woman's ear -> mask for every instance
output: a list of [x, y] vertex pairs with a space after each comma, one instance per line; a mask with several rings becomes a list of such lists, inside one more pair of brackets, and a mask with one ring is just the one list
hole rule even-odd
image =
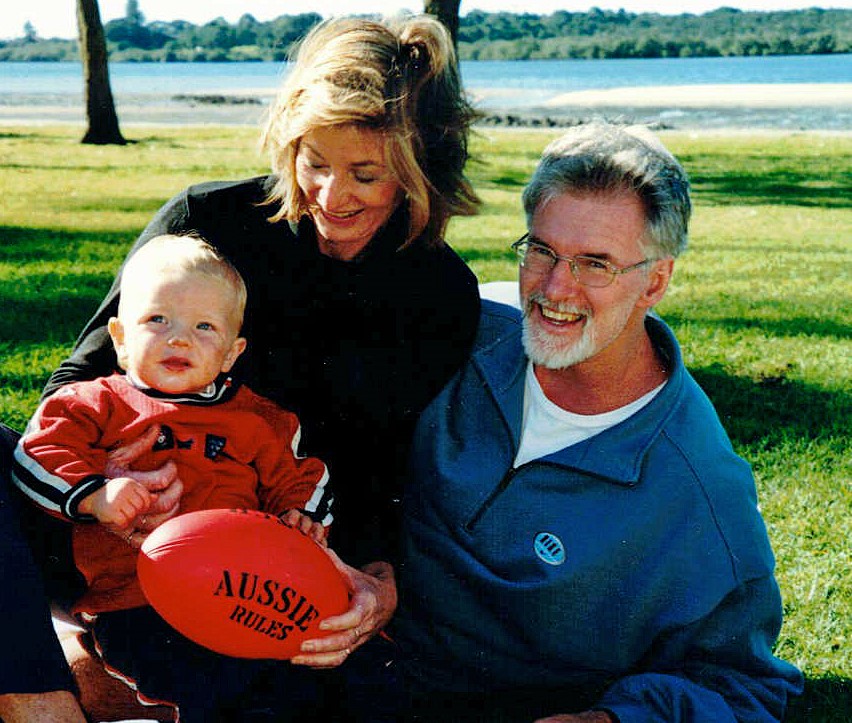
[[225, 357], [222, 364], [221, 373], [227, 373], [232, 368], [237, 359], [244, 351], [247, 345], [246, 339], [241, 337], [237, 337]]
[[127, 361], [128, 355], [124, 341], [125, 339], [124, 327], [120, 320], [116, 317], [111, 317], [108, 322], [107, 329], [112, 340], [119, 364], [121, 368], [126, 370], [127, 366]]

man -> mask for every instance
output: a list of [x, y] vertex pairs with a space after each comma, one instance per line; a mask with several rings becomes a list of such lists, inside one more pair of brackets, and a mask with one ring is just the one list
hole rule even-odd
[[747, 464], [736, 456], [712, 406], [685, 368], [672, 330], [649, 312], [665, 295], [677, 255], [685, 248], [690, 207], [686, 174], [672, 155], [646, 130], [598, 123], [573, 129], [548, 147], [523, 197], [529, 232], [513, 246], [520, 258], [520, 294], [523, 317], [507, 306], [485, 303], [476, 347], [469, 362], [425, 411], [418, 426], [406, 502], [406, 561], [401, 572], [401, 599], [395, 635], [407, 655], [406, 667], [417, 720], [546, 721], [761, 721], [781, 719], [788, 695], [801, 692], [801, 673], [771, 654], [783, 614], [768, 538], [757, 507], [753, 477]]

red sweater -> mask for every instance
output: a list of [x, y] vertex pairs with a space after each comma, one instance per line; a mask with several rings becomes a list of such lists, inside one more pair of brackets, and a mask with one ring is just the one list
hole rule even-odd
[[321, 460], [297, 456], [301, 428], [296, 416], [244, 387], [210, 399], [196, 394], [178, 398], [136, 388], [122, 374], [65, 386], [41, 404], [20, 441], [15, 454], [15, 480], [26, 494], [49, 513], [77, 522], [73, 535], [75, 562], [87, 580], [88, 590], [74, 606], [74, 611], [92, 613], [131, 608], [147, 604], [136, 578], [136, 550], [101, 525], [76, 511], [79, 501], [105, 483], [104, 473], [108, 451], [136, 439], [152, 425], [159, 424], [162, 432], [152, 450], [133, 463], [133, 469], [150, 471], [174, 459], [184, 488], [180, 503], [180, 513], [217, 508], [261, 509], [277, 515], [290, 508], [304, 509], [327, 525], [331, 520], [326, 492], [327, 470]]

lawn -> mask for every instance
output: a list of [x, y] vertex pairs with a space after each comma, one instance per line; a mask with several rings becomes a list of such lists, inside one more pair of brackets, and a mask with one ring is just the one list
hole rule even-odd
[[[794, 703], [789, 721], [852, 721], [852, 548], [848, 540], [852, 506], [852, 456], [848, 421], [852, 418], [852, 351], [850, 262], [852, 258], [852, 134], [696, 134], [665, 132], [662, 139], [682, 160], [692, 180], [695, 212], [689, 249], [679, 261], [671, 291], [658, 309], [681, 339], [687, 364], [715, 403], [739, 453], [754, 466], [762, 508], [776, 554], [786, 616], [776, 652], [806, 671], [807, 694]], [[210, 179], [235, 178], [262, 173], [268, 165], [255, 149], [256, 132], [243, 128], [132, 128], [125, 134], [137, 141], [127, 147], [85, 147], [78, 144], [79, 130], [72, 127], [0, 127], [0, 419], [20, 429], [34, 409], [43, 381], [71, 347], [77, 333], [98, 304], [129, 244], [164, 200], [189, 183]], [[518, 197], [543, 147], [554, 132], [488, 131], [475, 138], [470, 173], [485, 204], [479, 217], [453, 220], [447, 237], [483, 281], [517, 278], [509, 244], [525, 230]]]

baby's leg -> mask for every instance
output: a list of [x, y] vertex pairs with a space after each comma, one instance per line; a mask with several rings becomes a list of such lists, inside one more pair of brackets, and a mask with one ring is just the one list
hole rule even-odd
[[222, 720], [228, 711], [239, 707], [243, 696], [267, 662], [232, 658], [215, 653], [190, 641], [172, 628], [150, 607], [100, 614], [93, 626], [95, 639], [107, 666], [135, 687], [142, 702], [160, 703], [165, 701], [178, 706], [181, 721], [189, 723], [208, 723]]

